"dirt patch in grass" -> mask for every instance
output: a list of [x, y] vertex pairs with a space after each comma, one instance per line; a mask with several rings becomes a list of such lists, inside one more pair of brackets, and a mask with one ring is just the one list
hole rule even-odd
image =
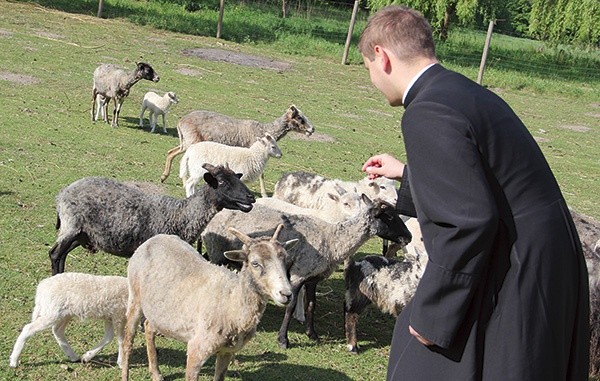
[[558, 127], [565, 129], [567, 129], [578, 132], [587, 132], [591, 130], [590, 128], [585, 126], [579, 125], [561, 125]]
[[40, 83], [39, 79], [32, 76], [15, 73], [7, 72], [0, 71], [0, 80], [6, 81], [18, 84], [29, 85]]
[[0, 29], [0, 37], [9, 37], [13, 35], [13, 33], [9, 31], [4, 29]]
[[326, 142], [335, 142], [336, 140], [335, 138], [326, 134], [314, 133], [309, 136], [307, 136], [303, 134], [288, 134], [289, 138], [295, 140], [311, 141]]
[[206, 48], [192, 48], [188, 49], [184, 49], [181, 53], [185, 56], [198, 58], [212, 61], [225, 62], [245, 66], [273, 70], [280, 72], [288, 70], [293, 66], [290, 63], [242, 53], [220, 49]]

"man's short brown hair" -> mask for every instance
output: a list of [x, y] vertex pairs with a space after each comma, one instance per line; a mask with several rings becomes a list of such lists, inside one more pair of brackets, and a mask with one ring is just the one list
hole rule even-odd
[[382, 46], [392, 51], [400, 60], [410, 61], [417, 57], [423, 57], [435, 59], [435, 47], [432, 34], [432, 29], [428, 21], [417, 11], [404, 6], [391, 5], [383, 8], [370, 17], [366, 27], [362, 33], [358, 45], [359, 51], [366, 57], [370, 59], [374, 58], [373, 48], [377, 45]]

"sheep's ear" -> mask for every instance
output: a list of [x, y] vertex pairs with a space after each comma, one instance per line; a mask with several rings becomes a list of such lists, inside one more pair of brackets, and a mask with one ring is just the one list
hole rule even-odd
[[224, 256], [228, 259], [232, 261], [239, 262], [245, 262], [247, 258], [247, 253], [243, 250], [232, 250], [230, 251], [226, 251], [224, 252]]
[[337, 183], [336, 182], [334, 189], [339, 193], [337, 194], [342, 195], [348, 192], [347, 191], [347, 190]]
[[218, 182], [216, 178], [209, 172], [205, 172], [207, 173], [204, 173], [203, 177], [206, 183], [211, 187], [215, 189], [218, 187]]
[[361, 197], [362, 201], [368, 206], [366, 207], [371, 207], [373, 204], [372, 200], [365, 194], [363, 193], [362, 192]]
[[298, 110], [296, 106], [292, 104], [289, 109], [290, 112], [292, 117], [295, 117], [297, 114], [299, 110]]
[[234, 175], [238, 177], [238, 179], [242, 179], [240, 178], [244, 175], [241, 173], [237, 173]]
[[296, 245], [299, 241], [300, 240], [296, 238], [296, 239], [289, 240], [283, 243], [282, 244], [282, 245], [286, 251], [290, 249], [291, 249], [296, 246]]
[[327, 193], [327, 196], [334, 201], [337, 202], [339, 201], [339, 196], [335, 195], [331, 193]]

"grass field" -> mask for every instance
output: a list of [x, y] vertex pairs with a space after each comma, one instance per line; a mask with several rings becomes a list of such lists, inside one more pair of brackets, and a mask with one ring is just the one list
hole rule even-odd
[[[84, 12], [65, 12], [30, 3], [0, 1], [0, 113], [3, 125], [0, 129], [0, 351], [0, 380], [115, 380], [121, 374], [116, 366], [116, 342], [111, 343], [92, 364], [68, 363], [49, 331], [31, 338], [22, 355], [22, 365], [15, 370], [8, 367], [8, 357], [21, 327], [29, 321], [36, 284], [51, 273], [47, 253], [55, 238], [55, 196], [61, 188], [82, 177], [98, 175], [156, 184], [166, 193], [183, 198], [184, 193], [177, 176], [178, 159], [171, 177], [162, 185], [159, 181], [166, 151], [178, 144], [175, 127], [178, 119], [193, 109], [208, 109], [240, 118], [269, 121], [281, 116], [290, 104], [298, 106], [316, 127], [317, 133], [308, 139], [291, 133], [280, 142], [284, 158], [270, 161], [265, 174], [269, 191], [284, 171], [302, 170], [348, 180], [359, 180], [361, 163], [372, 154], [389, 151], [404, 159], [403, 145], [398, 126], [403, 110], [390, 108], [370, 83], [366, 70], [357, 62], [344, 66], [339, 64], [340, 55], [330, 55], [330, 46], [319, 56], [301, 55], [294, 51], [283, 53], [277, 44], [241, 43], [181, 33], [132, 23], [130, 18], [97, 19]], [[574, 81], [506, 71], [495, 67], [486, 72], [485, 84], [501, 95], [524, 120], [544, 151], [570, 206], [583, 213], [600, 219], [598, 196], [600, 185], [600, 84], [595, 80]], [[229, 368], [228, 379], [252, 380], [384, 380], [393, 318], [371, 309], [360, 318], [359, 337], [363, 351], [358, 357], [346, 353], [342, 317], [343, 283], [340, 270], [319, 286], [316, 328], [322, 339], [317, 345], [304, 336], [302, 325], [292, 322], [290, 333], [291, 348], [284, 351], [276, 345], [276, 335], [284, 309], [270, 304], [254, 338]], [[160, 83], [139, 82], [123, 105], [119, 129], [90, 121], [92, 71], [101, 63], [114, 63], [131, 69], [138, 60], [150, 63], [161, 77]], [[139, 107], [145, 91], [175, 91], [180, 99], [168, 115], [169, 134], [152, 134], [138, 127]], [[66, 270], [105, 274], [125, 274], [126, 260], [101, 253], [93, 255], [77, 248], [67, 259]], [[184, 378], [185, 344], [159, 337], [159, 359], [166, 381]], [[231, 57], [255, 58], [283, 64], [280, 70], [209, 60], [181, 53], [187, 49], [206, 49], [213, 52], [228, 51]], [[102, 336], [101, 324], [74, 322], [66, 333], [79, 354], [91, 348]], [[142, 335], [136, 337], [132, 375], [133, 380], [149, 379]], [[459, 66], [453, 58], [447, 65], [475, 79], [478, 66]], [[380, 252], [380, 240], [374, 239], [360, 249], [360, 255]], [[210, 380], [214, 370], [212, 360], [203, 368], [201, 380]], [[258, 183], [250, 186], [258, 193]]]

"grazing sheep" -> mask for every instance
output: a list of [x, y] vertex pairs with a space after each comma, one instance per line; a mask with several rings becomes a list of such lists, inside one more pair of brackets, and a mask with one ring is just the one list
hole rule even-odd
[[148, 116], [151, 128], [151, 134], [155, 131], [157, 120], [159, 115], [162, 115], [163, 127], [163, 132], [167, 134], [166, 119], [166, 114], [169, 110], [172, 104], [177, 104], [179, 100], [174, 92], [168, 92], [161, 96], [151, 91], [145, 94], [142, 103], [140, 115], [140, 127], [143, 128], [143, 116], [147, 108], [149, 111], [149, 116]]
[[189, 243], [195, 242], [199, 237], [201, 232], [218, 211], [225, 208], [236, 209], [246, 212], [250, 211], [255, 198], [253, 194], [240, 180], [241, 175], [235, 173], [226, 167], [205, 164], [205, 168], [208, 172], [203, 176], [206, 183], [192, 197], [182, 200], [152, 192], [147, 194], [137, 186], [129, 186], [110, 179], [93, 177], [78, 180], [60, 191], [57, 197], [57, 222], [56, 226], [59, 231], [56, 242], [49, 252], [53, 274], [64, 272], [65, 261], [68, 253], [79, 245], [93, 252], [100, 250], [119, 256], [130, 257], [138, 246], [151, 237], [159, 233], [176, 234]]
[[[179, 175], [183, 182], [188, 197], [194, 194], [196, 186], [206, 171], [202, 166], [205, 162], [214, 165], [223, 165], [227, 164], [234, 172], [243, 174], [241, 180], [245, 183], [249, 183], [255, 181], [258, 177], [262, 175], [269, 157], [281, 158], [282, 153], [275, 140], [269, 133], [264, 136], [260, 138], [248, 148], [244, 147], [232, 146], [222, 144], [210, 141], [204, 141], [193, 144], [187, 149], [181, 161]], [[266, 198], [266, 191], [262, 182], [261, 184], [261, 195]]]
[[110, 342], [116, 332], [119, 345], [117, 364], [121, 367], [122, 355], [122, 344], [126, 319], [125, 317], [128, 295], [127, 278], [118, 276], [102, 276], [79, 273], [64, 273], [42, 280], [37, 287], [35, 297], [35, 305], [32, 315], [31, 323], [25, 325], [15, 343], [10, 359], [10, 367], [17, 367], [19, 363], [19, 358], [26, 341], [35, 334], [50, 327], [57, 342], [68, 358], [74, 362], [80, 360], [67, 341], [65, 334], [66, 327], [73, 318], [86, 319], [100, 319], [105, 321], [105, 333], [101, 342], [94, 348], [86, 352], [80, 359], [84, 362], [89, 362]]
[[132, 86], [142, 79], [150, 80], [157, 83], [160, 79], [151, 66], [143, 62], [139, 62], [133, 71], [129, 72], [112, 64], [102, 64], [96, 68], [93, 75], [92, 106], [91, 114], [93, 122], [97, 120], [98, 114], [94, 115], [96, 102], [100, 102], [103, 108], [102, 113], [105, 122], [108, 122], [107, 111], [108, 103], [112, 100], [114, 104], [111, 126], [118, 127], [118, 119], [121, 107]]
[[314, 328], [314, 317], [316, 285], [320, 281], [329, 277], [344, 260], [351, 257], [368, 239], [376, 235], [387, 238], [395, 242], [410, 239], [410, 234], [393, 206], [382, 200], [371, 201], [367, 196], [362, 195], [363, 209], [356, 216], [337, 223], [329, 223], [321, 219], [308, 215], [289, 214], [263, 205], [255, 205], [253, 211], [244, 216], [234, 211], [223, 211], [213, 218], [202, 234], [202, 239], [205, 244], [208, 256], [213, 263], [231, 265], [222, 253], [228, 250], [238, 249], [242, 243], [226, 231], [226, 227], [231, 225], [236, 226], [247, 235], [256, 236], [267, 234], [273, 230], [273, 226], [283, 223], [284, 227], [279, 235], [285, 239], [300, 239], [298, 245], [288, 252], [286, 263], [292, 284], [293, 298], [287, 308], [278, 336], [280, 347], [287, 348], [289, 344], [287, 333], [291, 317], [296, 305], [298, 293], [302, 286], [306, 286], [306, 295], [308, 302], [306, 322], [307, 335], [315, 340], [319, 340]]
[[348, 350], [354, 353], [358, 353], [357, 334], [358, 317], [371, 302], [383, 312], [390, 314], [396, 317], [411, 299], [421, 278], [428, 259], [420, 233], [420, 229], [416, 218], [411, 218], [406, 223], [407, 228], [411, 231], [412, 239], [404, 248], [404, 260], [389, 259], [378, 255], [365, 256], [361, 261], [350, 260], [344, 270], [344, 277], [346, 289], [344, 307], [345, 328]]
[[[269, 123], [263, 123], [251, 120], [242, 120], [214, 112], [200, 110], [189, 113], [180, 120], [177, 126], [180, 144], [168, 151], [164, 171], [161, 177], [161, 182], [165, 181], [169, 175], [173, 159], [178, 155], [184, 152], [190, 145], [203, 141], [210, 141], [233, 146], [250, 147], [258, 138], [262, 137], [267, 133], [279, 140], [285, 136], [290, 130], [311, 135], [314, 131], [314, 127], [310, 122], [296, 106], [291, 105], [285, 113], [274, 121]], [[261, 193], [264, 188], [264, 177], [261, 173], [260, 179]]]
[[279, 305], [287, 304], [291, 296], [291, 288], [284, 265], [286, 250], [296, 244], [298, 240], [291, 240], [282, 244], [276, 240], [282, 226], [278, 226], [271, 238], [251, 238], [233, 228], [228, 231], [243, 242], [242, 249], [225, 252], [225, 256], [242, 264], [242, 268], [238, 274], [204, 260], [188, 243], [173, 235], [159, 235], [150, 239], [138, 248], [128, 264], [128, 276], [130, 296], [128, 303], [126, 331], [122, 372], [122, 381], [128, 381], [128, 368], [135, 330], [141, 315], [145, 316], [145, 332], [149, 366], [153, 381], [162, 380], [158, 366], [154, 339], [157, 331], [167, 337], [174, 338], [187, 343], [186, 381], [197, 380], [202, 365], [213, 354], [217, 354], [214, 380], [223, 380], [227, 369], [235, 353], [241, 350], [255, 334], [257, 326], [265, 310], [269, 298]]

